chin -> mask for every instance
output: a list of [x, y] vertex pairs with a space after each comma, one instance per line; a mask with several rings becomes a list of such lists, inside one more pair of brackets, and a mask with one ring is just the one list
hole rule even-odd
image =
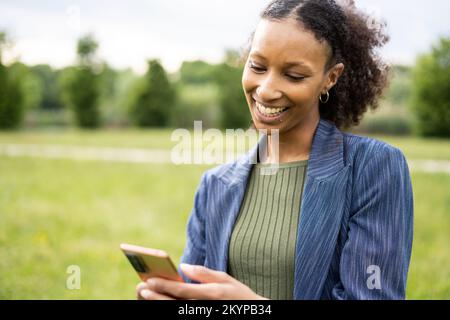
[[267, 135], [271, 135], [273, 130], [278, 130], [279, 134], [280, 133], [283, 131], [284, 125], [281, 124], [277, 125], [267, 124], [263, 123], [253, 120], [255, 130], [262, 130], [267, 131]]

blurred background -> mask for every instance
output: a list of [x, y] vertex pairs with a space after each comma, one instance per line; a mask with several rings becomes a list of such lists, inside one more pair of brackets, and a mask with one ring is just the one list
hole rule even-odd
[[[166, 250], [178, 264], [185, 242], [185, 225], [193, 203], [193, 196], [202, 173], [211, 165], [176, 165], [170, 162], [170, 150], [178, 143], [170, 140], [174, 128], [192, 129], [194, 120], [202, 120], [203, 128], [248, 128], [250, 119], [241, 86], [242, 64], [238, 59], [258, 21], [259, 12], [269, 2], [265, 0], [151, 1], [135, 0], [127, 2], [93, 1], [57, 1], [1, 0], [0, 5], [0, 299], [135, 299], [134, 287], [139, 280], [117, 246], [123, 242]], [[421, 1], [356, 0], [357, 6], [374, 16], [386, 20], [391, 41], [379, 54], [392, 65], [391, 84], [376, 111], [367, 113], [361, 125], [351, 130], [356, 134], [374, 137], [400, 148], [407, 157], [413, 182], [415, 206], [415, 234], [407, 293], [407, 299], [450, 299], [450, 89], [450, 2], [445, 0]]]

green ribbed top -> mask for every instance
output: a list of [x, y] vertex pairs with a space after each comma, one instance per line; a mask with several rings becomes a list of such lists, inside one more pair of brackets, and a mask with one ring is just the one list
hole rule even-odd
[[269, 164], [256, 164], [253, 168], [240, 211], [230, 239], [228, 266], [228, 273], [235, 278], [248, 286], [258, 294], [271, 299], [287, 300], [293, 298], [295, 259], [295, 251], [300, 208], [308, 160], [279, 164], [278, 169], [268, 175]]

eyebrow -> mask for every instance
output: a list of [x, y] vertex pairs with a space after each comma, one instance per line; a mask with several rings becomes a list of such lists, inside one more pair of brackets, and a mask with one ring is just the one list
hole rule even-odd
[[[302, 61], [292, 61], [294, 62], [289, 62], [285, 63], [285, 67], [289, 68], [292, 67], [301, 66], [299, 67], [304, 67], [310, 71], [312, 72], [312, 70], [310, 66], [306, 63]], [[251, 52], [250, 56], [255, 56], [267, 61], [267, 59], [260, 53], [256, 51], [252, 53]]]

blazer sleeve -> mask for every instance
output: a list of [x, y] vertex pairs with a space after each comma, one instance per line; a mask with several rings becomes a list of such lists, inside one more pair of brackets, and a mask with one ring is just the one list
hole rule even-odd
[[351, 214], [348, 227], [348, 237], [342, 250], [340, 264], [340, 283], [332, 289], [332, 295], [333, 299], [349, 299], [353, 300], [366, 299], [405, 299], [406, 283], [412, 248], [413, 230], [413, 193], [408, 166], [405, 158], [401, 151], [391, 146], [383, 146], [373, 150], [356, 178], [354, 185]]
[[[186, 233], [187, 237], [186, 243], [183, 254], [181, 258], [181, 263], [193, 264], [194, 265], [204, 265], [205, 259], [205, 221], [204, 212], [206, 211], [207, 193], [207, 172], [202, 177], [199, 186], [196, 191], [194, 199], [194, 205], [192, 209], [188, 220]], [[186, 282], [191, 283], [193, 282], [182, 273], [179, 267], [179, 273]]]

